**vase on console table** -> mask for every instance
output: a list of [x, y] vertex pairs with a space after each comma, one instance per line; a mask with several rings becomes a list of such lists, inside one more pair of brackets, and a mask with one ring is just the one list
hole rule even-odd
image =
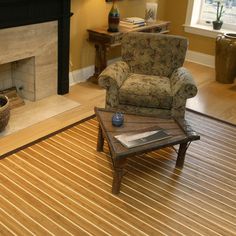
[[116, 0], [113, 0], [112, 5], [112, 7], [108, 15], [108, 31], [111, 32], [118, 32], [119, 30], [120, 14], [118, 9], [116, 5]]

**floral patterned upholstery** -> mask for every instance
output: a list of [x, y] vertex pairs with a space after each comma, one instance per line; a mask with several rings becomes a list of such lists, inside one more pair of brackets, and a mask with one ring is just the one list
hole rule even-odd
[[107, 67], [99, 76], [99, 85], [106, 88], [106, 108], [110, 108], [122, 110], [130, 112], [160, 115], [169, 115], [177, 117], [184, 117], [186, 101], [187, 99], [195, 96], [197, 92], [197, 88], [189, 71], [182, 66], [185, 58], [188, 42], [186, 38], [179, 36], [151, 33], [132, 32], [124, 35], [121, 46], [122, 52], [122, 61], [119, 61]]
[[119, 91], [119, 104], [141, 106], [145, 103], [145, 107], [156, 108], [171, 109], [173, 100], [169, 79], [165, 77], [147, 75], [135, 74], [130, 74], [129, 79], [125, 80]]

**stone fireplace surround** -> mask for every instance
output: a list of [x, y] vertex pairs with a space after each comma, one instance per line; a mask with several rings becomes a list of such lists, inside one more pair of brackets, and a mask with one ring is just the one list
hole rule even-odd
[[58, 43], [57, 37], [58, 33], [58, 23], [56, 21], [42, 23], [22, 26], [4, 29], [0, 29], [0, 69], [0, 91], [12, 87], [16, 87], [20, 96], [31, 101], [35, 101], [57, 93], [57, 82], [58, 74], [57, 76], [58, 67], [57, 63], [58, 53], [57, 47]]
[[[16, 30], [24, 31], [23, 35], [17, 34], [18, 40], [13, 43], [16, 48], [12, 48], [12, 52], [13, 58], [7, 59], [0, 56], [0, 64], [4, 63], [5, 68], [9, 67], [8, 62], [15, 61], [9, 66], [15, 68], [20, 66], [23, 68], [25, 64], [36, 64], [45, 69], [43, 72], [38, 73], [38, 75], [45, 74], [48, 69], [46, 63], [52, 64], [53, 72], [49, 73], [48, 76], [54, 75], [56, 70], [57, 90], [58, 95], [68, 93], [69, 89], [69, 49], [70, 27], [70, 20], [71, 14], [70, 10], [71, 0], [0, 0], [0, 32], [12, 32]], [[43, 38], [43, 34], [48, 39], [50, 38], [49, 42], [44, 41], [44, 43], [40, 42], [37, 49], [35, 46], [35, 56], [29, 48], [32, 48], [32, 35]], [[45, 76], [39, 77], [36, 80], [34, 85], [39, 85], [40, 90], [48, 86], [48, 82], [45, 78]], [[8, 36], [0, 43], [0, 47], [4, 47], [1, 52], [7, 53], [9, 51]], [[47, 55], [51, 55], [55, 52], [54, 56], [57, 60], [56, 65], [53, 61], [52, 56], [42, 58], [39, 52], [40, 50], [44, 51]], [[20, 44], [24, 44], [27, 51], [24, 56], [17, 51]], [[57, 36], [57, 39], [53, 36], [52, 40], [48, 34], [48, 31], [54, 32]], [[16, 73], [20, 74], [24, 73], [25, 69], [21, 69], [17, 71], [13, 70], [13, 74]], [[39, 97], [44, 96], [43, 92], [38, 93], [36, 90], [36, 98]], [[57, 43], [57, 49], [55, 46], [46, 48], [46, 44], [52, 46], [52, 43]], [[31, 40], [27, 43], [23, 39], [25, 35]], [[55, 92], [55, 86], [52, 86], [49, 90]], [[50, 27], [43, 32], [45, 25]], [[37, 67], [34, 72], [37, 77]], [[26, 85], [22, 88], [26, 90]], [[26, 29], [24, 26], [30, 27]], [[5, 70], [0, 68], [0, 71]], [[3, 41], [4, 46], [1, 45]]]

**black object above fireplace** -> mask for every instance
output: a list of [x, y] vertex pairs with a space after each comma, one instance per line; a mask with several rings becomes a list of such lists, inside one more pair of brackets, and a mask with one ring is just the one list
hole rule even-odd
[[69, 92], [69, 53], [70, 31], [70, 18], [72, 14], [70, 13], [71, 0], [0, 0], [0, 29], [38, 23], [58, 20], [58, 94], [64, 94]]

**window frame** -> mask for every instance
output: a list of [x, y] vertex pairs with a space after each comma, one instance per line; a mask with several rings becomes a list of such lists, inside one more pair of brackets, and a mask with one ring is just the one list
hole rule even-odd
[[236, 30], [230, 29], [225, 29], [223, 28], [219, 30], [214, 30], [212, 26], [212, 24], [206, 25], [208, 24], [202, 24], [198, 23], [199, 17], [201, 12], [201, 8], [202, 0], [189, 0], [188, 3], [186, 15], [186, 20], [184, 26], [184, 30], [189, 33], [196, 34], [208, 37], [214, 38], [220, 33], [236, 33]]

